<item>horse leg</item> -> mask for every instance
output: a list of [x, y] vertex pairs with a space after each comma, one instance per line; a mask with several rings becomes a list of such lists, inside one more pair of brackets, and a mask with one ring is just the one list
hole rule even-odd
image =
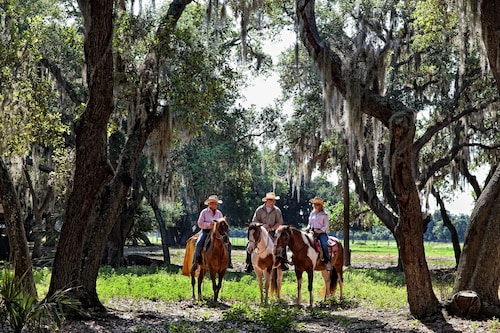
[[343, 268], [341, 265], [340, 268], [337, 269], [337, 278], [339, 286], [340, 292], [340, 299], [344, 298], [343, 297]]
[[308, 277], [308, 282], [309, 300], [310, 306], [314, 305], [313, 304], [313, 295], [312, 291], [313, 283], [313, 276], [314, 272], [312, 269], [309, 271], [307, 271]]
[[[265, 302], [266, 306], [268, 304], [268, 300], [269, 290], [271, 275], [267, 268], [264, 272], [265, 278]], [[261, 287], [261, 291], [262, 293], [262, 289]]]
[[324, 292], [323, 298], [323, 302], [326, 301], [327, 296], [330, 296], [331, 290], [330, 286], [331, 278], [332, 274], [336, 274], [337, 273], [332, 270], [332, 271], [323, 270], [321, 272], [324, 282], [325, 289]]
[[214, 269], [210, 269], [210, 276], [212, 283], [213, 293], [214, 293], [213, 297], [213, 301], [216, 302], [217, 302], [218, 294], [219, 290], [218, 286], [216, 282], [216, 273]]
[[[254, 266], [254, 268], [258, 281], [259, 288], [260, 292], [260, 302], [263, 303], [263, 285], [262, 276], [262, 272], [258, 266]], [[267, 298], [266, 301], [267, 303]], [[267, 294], [266, 295], [267, 297]]]
[[301, 270], [300, 272], [296, 270], [297, 286], [298, 293], [297, 296], [297, 305], [301, 305], [301, 294], [302, 280], [302, 276], [303, 272]]
[[195, 300], [195, 289], [196, 279], [195, 272], [192, 272], [190, 273], [191, 277], [192, 293], [192, 299]]
[[202, 294], [202, 284], [206, 271], [204, 268], [201, 268], [199, 273], [198, 280], [198, 299], [201, 300]]
[[273, 274], [277, 274], [277, 296], [279, 300], [281, 296], [282, 279], [283, 275], [283, 271], [280, 269], [273, 269]]

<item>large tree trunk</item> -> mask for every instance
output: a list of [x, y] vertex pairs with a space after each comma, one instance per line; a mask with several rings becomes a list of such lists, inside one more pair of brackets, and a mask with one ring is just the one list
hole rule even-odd
[[500, 283], [500, 204], [497, 202], [500, 197], [500, 164], [496, 170], [493, 177], [484, 189], [475, 206], [467, 229], [462, 254], [457, 272], [457, 278], [453, 289], [453, 293], [467, 290], [471, 290], [477, 293], [481, 302], [481, 314], [489, 316], [500, 317], [500, 301], [498, 296]]
[[426, 260], [423, 243], [423, 231], [422, 216], [419, 196], [412, 172], [412, 145], [415, 133], [415, 120], [412, 112], [406, 112], [392, 116], [390, 128], [391, 132], [390, 162], [391, 176], [393, 191], [398, 201], [399, 219], [394, 232], [398, 242], [400, 257], [402, 261], [407, 289], [410, 312], [417, 317], [423, 317], [438, 311], [439, 303], [433, 291], [431, 279]]
[[[52, 295], [58, 290], [70, 287], [79, 287], [82, 283], [81, 267], [80, 263], [84, 257], [83, 247], [87, 236], [87, 227], [96, 201], [105, 186], [113, 177], [113, 171], [107, 159], [107, 128], [108, 120], [113, 110], [113, 60], [112, 49], [113, 27], [113, 0], [79, 0], [79, 5], [83, 16], [85, 28], [84, 44], [85, 60], [87, 68], [87, 80], [89, 91], [89, 98], [86, 109], [78, 121], [75, 128], [76, 138], [76, 160], [73, 187], [66, 205], [64, 218], [53, 266], [51, 282], [48, 295]], [[85, 291], [82, 287], [74, 290], [74, 295], [82, 301], [85, 297]]]
[[84, 245], [81, 266], [82, 277], [81, 282], [81, 289], [85, 291], [86, 298], [83, 305], [88, 308], [94, 308], [96, 311], [104, 309], [98, 298], [96, 288], [96, 282], [101, 261], [106, 244], [107, 239], [114, 225], [119, 222], [119, 215], [124, 204], [133, 181], [133, 175], [147, 138], [151, 130], [137, 124], [129, 137], [123, 151], [123, 156], [117, 170], [116, 175], [113, 180], [105, 189], [99, 199], [96, 203], [86, 232], [88, 237]]
[[2, 158], [0, 158], [0, 202], [3, 206], [5, 223], [10, 246], [10, 252], [13, 258], [14, 266], [14, 273], [17, 278], [21, 278], [24, 274], [24, 279], [23, 283], [28, 293], [36, 297], [37, 294], [32, 269], [32, 264], [28, 246], [22, 215], [21, 207], [15, 187], [9, 171]]
[[[500, 166], [499, 165], [477, 201], [472, 213], [466, 233], [462, 254], [457, 272], [457, 277], [453, 290], [454, 294], [467, 290], [471, 290], [478, 294], [481, 304], [481, 310], [478, 315], [495, 316], [500, 317], [500, 303], [498, 295], [500, 284]], [[500, 93], [500, 20], [500, 1], [481, 1], [481, 6], [479, 14], [481, 24], [482, 36], [491, 68]], [[475, 6], [476, 2], [471, 0], [471, 4]]]
[[[168, 110], [164, 109], [163, 113], [157, 113], [158, 107], [151, 82], [155, 82], [158, 71], [155, 66], [159, 66], [158, 54], [152, 52], [146, 61], [141, 81], [142, 87], [149, 87], [141, 92], [141, 99], [138, 103], [138, 107], [147, 114], [146, 120], [141, 117], [135, 118], [135, 123], [130, 126], [129, 132], [115, 176], [105, 190], [94, 202], [92, 215], [87, 219], [86, 238], [82, 245], [81, 256], [78, 261], [81, 265], [76, 265], [78, 270], [81, 274], [79, 278], [81, 294], [80, 299], [84, 307], [98, 311], [105, 310], [98, 298], [96, 287], [97, 277], [107, 238], [117, 220], [133, 181], [138, 162], [150, 133], [163, 121], [168, 120]], [[165, 34], [175, 25], [186, 7], [193, 0], [173, 0], [157, 33], [159, 39], [166, 38]]]
[[[377, 119], [391, 131], [391, 151], [389, 156], [392, 187], [397, 203], [399, 216], [394, 232], [397, 239], [406, 279], [409, 306], [412, 314], [417, 317], [423, 317], [434, 314], [439, 310], [439, 303], [433, 291], [429, 272], [424, 253], [422, 216], [419, 197], [412, 169], [412, 145], [415, 133], [415, 122], [413, 111], [400, 102], [380, 95], [378, 91], [365, 87], [360, 91], [355, 93], [359, 99], [359, 109], [366, 115]], [[322, 73], [327, 87], [332, 87], [345, 98], [349, 96], [348, 84], [344, 81], [346, 77], [343, 72], [346, 65], [342, 61], [341, 57], [330, 48], [329, 43], [320, 37], [315, 20], [315, 0], [297, 0], [296, 7], [302, 42]], [[375, 200], [373, 195], [369, 199]]]

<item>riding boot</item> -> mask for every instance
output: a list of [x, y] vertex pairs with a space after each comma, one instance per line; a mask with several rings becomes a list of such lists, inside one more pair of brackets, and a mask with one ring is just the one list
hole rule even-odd
[[196, 271], [198, 267], [198, 263], [200, 260], [201, 251], [203, 246], [203, 244], [198, 245], [197, 243], [196, 245], [195, 252], [193, 256], [191, 271], [192, 272]]
[[288, 262], [287, 258], [286, 247], [284, 247], [282, 251], [281, 260], [281, 269], [282, 271], [286, 271], [289, 270]]

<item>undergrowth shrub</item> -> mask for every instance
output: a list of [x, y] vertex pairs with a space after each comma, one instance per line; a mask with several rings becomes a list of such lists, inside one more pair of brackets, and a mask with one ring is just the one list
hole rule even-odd
[[17, 333], [22, 332], [23, 328], [30, 328], [38, 332], [43, 327], [49, 327], [54, 330], [60, 328], [65, 319], [64, 309], [70, 309], [79, 313], [83, 314], [80, 307], [80, 303], [69, 296], [70, 289], [55, 292], [51, 297], [45, 298], [41, 301], [37, 301], [36, 297], [25, 290], [23, 282], [25, 275], [20, 277], [16, 277], [13, 270], [4, 268], [0, 283], [0, 324], [4, 332], [11, 331]]

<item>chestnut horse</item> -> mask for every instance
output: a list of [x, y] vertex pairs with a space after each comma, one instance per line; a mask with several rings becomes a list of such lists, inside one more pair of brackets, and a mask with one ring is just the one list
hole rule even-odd
[[330, 272], [326, 270], [326, 266], [321, 260], [319, 251], [315, 248], [313, 236], [288, 225], [284, 225], [279, 227], [276, 233], [276, 241], [275, 254], [279, 254], [283, 247], [288, 246], [293, 254], [292, 259], [297, 279], [298, 293], [297, 304], [300, 305], [301, 301], [302, 276], [304, 271], [307, 272], [308, 278], [309, 304], [313, 306], [313, 296], [312, 291], [314, 270], [321, 272], [325, 285], [323, 300], [324, 302], [327, 296], [335, 293], [338, 281], [340, 289], [340, 296], [342, 299], [343, 279], [342, 281], [343, 267], [343, 248], [339, 240], [329, 236], [329, 244], [331, 239], [334, 244], [328, 248], [333, 248], [331, 255], [332, 270]]
[[[210, 238], [208, 248], [204, 249], [201, 254], [202, 260], [197, 270], [191, 273], [192, 295], [193, 299], [195, 299], [195, 291], [196, 275], [198, 272], [198, 299], [201, 299], [202, 294], [201, 291], [202, 283], [207, 270], [209, 270], [214, 294], [213, 301], [217, 302], [219, 292], [222, 285], [222, 281], [228, 267], [229, 261], [229, 256], [227, 247], [229, 240], [229, 226], [225, 217], [219, 219], [213, 220], [214, 224], [210, 233]], [[216, 278], [218, 278], [217, 283]]]
[[[283, 273], [281, 269], [275, 268], [273, 267], [275, 260], [274, 247], [274, 241], [268, 232], [261, 223], [251, 223], [248, 227], [247, 237], [248, 239], [247, 251], [251, 254], [251, 260], [258, 280], [260, 291], [260, 297], [261, 303], [268, 304], [269, 287], [271, 286], [270, 294], [272, 295], [276, 294], [278, 298], [280, 298], [282, 279]], [[263, 291], [263, 282], [262, 278], [263, 274], [265, 279], [265, 288]], [[265, 298], [263, 292], [265, 289]]]

